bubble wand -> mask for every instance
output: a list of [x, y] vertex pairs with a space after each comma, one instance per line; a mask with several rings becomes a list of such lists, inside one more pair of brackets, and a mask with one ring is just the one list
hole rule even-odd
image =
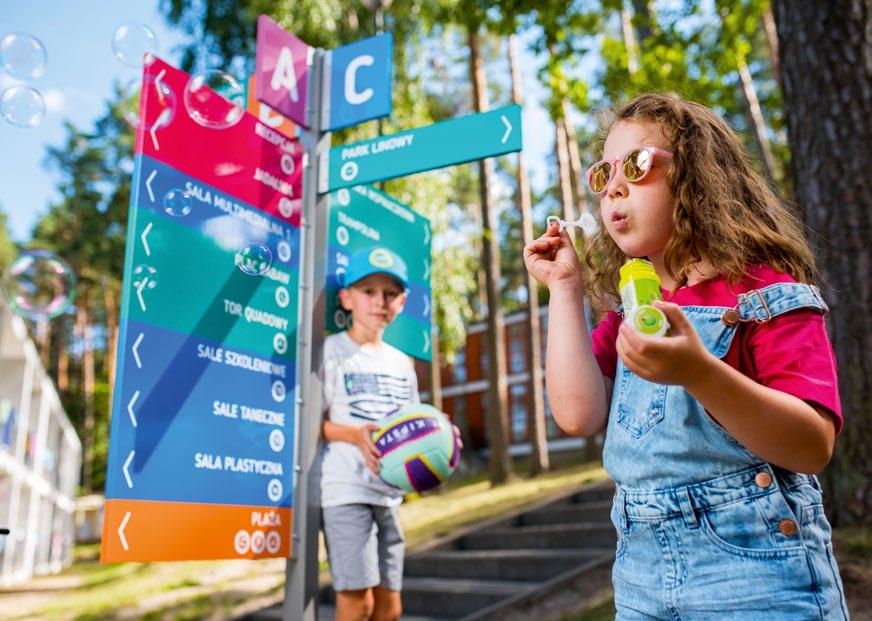
[[585, 212], [575, 221], [571, 221], [563, 220], [557, 216], [552, 215], [547, 217], [546, 224], [548, 227], [553, 222], [558, 222], [561, 232], [571, 226], [581, 228], [585, 235], [589, 237], [594, 235], [597, 231], [598, 227], [596, 220], [590, 213]]

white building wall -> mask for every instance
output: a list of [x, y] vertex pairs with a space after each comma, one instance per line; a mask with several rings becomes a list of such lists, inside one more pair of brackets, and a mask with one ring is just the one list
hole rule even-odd
[[25, 581], [35, 575], [58, 572], [72, 561], [74, 500], [79, 479], [81, 444], [61, 405], [56, 389], [41, 364], [34, 343], [29, 339], [24, 321], [12, 312], [0, 297], [0, 527], [10, 529], [10, 535], [0, 536], [0, 587]]

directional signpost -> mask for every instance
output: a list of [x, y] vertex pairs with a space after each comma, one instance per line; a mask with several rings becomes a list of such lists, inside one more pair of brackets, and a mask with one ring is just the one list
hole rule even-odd
[[384, 340], [410, 355], [426, 361], [431, 359], [431, 331], [432, 297], [430, 282], [431, 258], [431, 237], [429, 221], [392, 197], [370, 186], [358, 186], [339, 190], [330, 194], [330, 217], [327, 248], [327, 332], [338, 332], [347, 328], [349, 315], [338, 303], [339, 277], [344, 271], [351, 253], [375, 244], [389, 247], [404, 259], [409, 272], [409, 289], [404, 311], [385, 329]]
[[[317, 613], [319, 499], [318, 452], [322, 411], [318, 370], [325, 332], [343, 330], [347, 319], [335, 302], [336, 280], [353, 250], [377, 243], [391, 247], [408, 262], [411, 289], [404, 313], [386, 330], [385, 339], [416, 358], [431, 359], [430, 223], [411, 209], [368, 183], [521, 150], [520, 106], [514, 105], [330, 149], [330, 130], [390, 114], [392, 38], [384, 34], [330, 51], [314, 49], [264, 16], [259, 17], [255, 83], [256, 99], [270, 107], [219, 128], [200, 125], [205, 117], [189, 109], [188, 76], [157, 59], [145, 66], [128, 227], [116, 384], [114, 391], [101, 560], [105, 562], [219, 558], [289, 557], [283, 619], [315, 621]], [[296, 130], [284, 117], [302, 127], [298, 141], [286, 136]]]
[[234, 126], [219, 130], [195, 124], [182, 103], [188, 75], [156, 59], [145, 68], [136, 147], [122, 298], [117, 379], [114, 394], [101, 557], [104, 562], [225, 558], [287, 557], [291, 552], [291, 539], [296, 380], [296, 359], [302, 148], [247, 114]]
[[332, 148], [320, 163], [319, 192], [325, 192], [360, 184], [374, 182], [521, 150], [520, 105], [514, 104], [488, 112], [470, 115], [419, 128]]

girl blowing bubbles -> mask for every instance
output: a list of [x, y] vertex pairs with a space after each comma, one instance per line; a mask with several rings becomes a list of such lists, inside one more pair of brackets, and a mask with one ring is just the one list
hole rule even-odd
[[[544, 235], [524, 249], [526, 267], [550, 292], [546, 376], [551, 407], [557, 423], [570, 434], [592, 435], [605, 430], [604, 465], [618, 485], [611, 516], [619, 534], [613, 578], [618, 619], [847, 619], [847, 613], [816, 473], [828, 463], [842, 422], [834, 357], [824, 324], [825, 305], [814, 283], [815, 261], [797, 220], [749, 165], [748, 156], [734, 132], [708, 108], [672, 96], [645, 95], [620, 109], [604, 143], [603, 160], [590, 168], [587, 182], [599, 197], [602, 226], [590, 245], [585, 276], [568, 234], [552, 222]], [[622, 324], [621, 308], [610, 311], [590, 334], [582, 310], [585, 290], [600, 307], [618, 304], [618, 267], [630, 257], [650, 259], [661, 280], [665, 302], [656, 302], [671, 324], [667, 337], [646, 336]]]

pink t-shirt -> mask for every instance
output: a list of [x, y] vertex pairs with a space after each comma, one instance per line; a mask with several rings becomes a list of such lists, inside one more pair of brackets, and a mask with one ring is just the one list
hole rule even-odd
[[[836, 359], [826, 329], [823, 315], [815, 309], [805, 308], [788, 312], [773, 318], [765, 323], [743, 322], [738, 325], [736, 334], [723, 361], [764, 386], [779, 390], [827, 409], [833, 414], [837, 433], [841, 431], [843, 421], [838, 390]], [[670, 296], [668, 291], [663, 291], [664, 298], [681, 306], [714, 306], [735, 307], [738, 294], [779, 282], [797, 282], [790, 275], [778, 272], [766, 265], [749, 269], [749, 274], [744, 281], [736, 285], [729, 285], [722, 276], [681, 288]], [[622, 316], [611, 310], [592, 332], [593, 351], [603, 374], [611, 378], [615, 378], [617, 363], [616, 339]]]

